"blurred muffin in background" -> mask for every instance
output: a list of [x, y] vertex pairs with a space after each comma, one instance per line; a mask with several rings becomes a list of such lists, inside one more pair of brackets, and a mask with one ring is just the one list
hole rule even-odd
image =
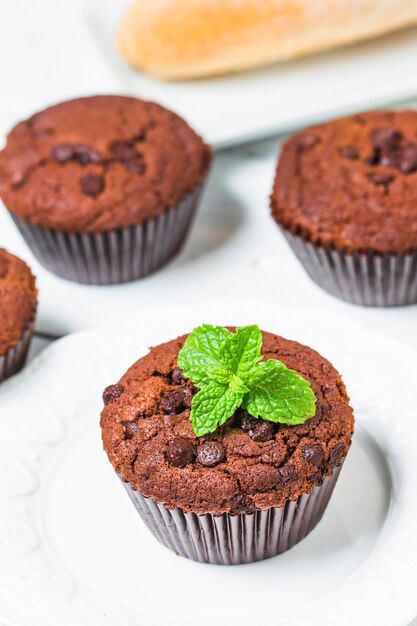
[[355, 115], [312, 127], [295, 134], [284, 145], [279, 159], [271, 201], [272, 214], [303, 266], [315, 282], [334, 295], [357, 304], [383, 306], [417, 303], [417, 111], [377, 111]]
[[211, 151], [202, 140], [179, 116], [157, 104], [122, 96], [96, 96], [64, 102], [51, 107], [18, 124], [8, 135], [6, 148], [0, 153], [0, 195], [23, 236], [37, 258], [47, 269], [61, 277], [83, 283], [98, 284], [122, 283], [145, 276], [161, 267], [177, 253], [184, 241], [194, 215], [211, 160]]
[[37, 291], [34, 277], [26, 263], [17, 257], [0, 248], [0, 382], [16, 373], [23, 367], [32, 337], [35, 320], [37, 304]]

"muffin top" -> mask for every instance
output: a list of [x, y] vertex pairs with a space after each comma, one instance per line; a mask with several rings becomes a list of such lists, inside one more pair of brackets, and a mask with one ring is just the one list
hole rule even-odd
[[272, 214], [282, 226], [314, 243], [346, 250], [350, 252], [371, 250], [378, 253], [406, 253], [417, 248], [417, 111], [377, 111], [353, 116], [312, 127], [293, 136], [284, 144], [278, 165], [271, 200]]
[[35, 279], [27, 265], [22, 260], [0, 248], [0, 356], [4, 355], [7, 350], [15, 345], [22, 337], [24, 331], [28, 325], [34, 318], [36, 310], [37, 294]]
[[8, 135], [6, 147], [0, 154], [0, 196], [10, 211], [33, 224], [58, 230], [92, 232], [130, 226], [165, 212], [168, 207], [174, 207], [192, 190], [202, 182], [207, 172], [211, 156], [210, 150], [189, 126], [177, 115], [156, 104], [129, 97], [117, 96], [96, 96], [64, 102], [49, 108], [18, 124]]
[[262, 356], [266, 359], [278, 359], [309, 381], [316, 396], [316, 415], [300, 426], [287, 426], [253, 418], [240, 408], [225, 424], [209, 435], [196, 438], [189, 418], [192, 399], [197, 390], [177, 366], [177, 357], [187, 335], [151, 349], [149, 353], [134, 364], [117, 384], [106, 388], [103, 397], [105, 404], [101, 417], [104, 448], [114, 468], [132, 488], [166, 506], [196, 513], [248, 513], [273, 506], [282, 506], [287, 499], [297, 499], [301, 493], [308, 493], [342, 462], [350, 446], [354, 420], [344, 385], [338, 373], [328, 361], [308, 347], [272, 334], [263, 332]]

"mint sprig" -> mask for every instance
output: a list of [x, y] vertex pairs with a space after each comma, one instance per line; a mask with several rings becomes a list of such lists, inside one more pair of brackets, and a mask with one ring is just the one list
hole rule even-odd
[[262, 334], [257, 324], [238, 328], [234, 334], [222, 327], [205, 324], [194, 329], [187, 339], [178, 356], [178, 364], [185, 376], [191, 380], [200, 390], [193, 399], [190, 416], [195, 434], [201, 436], [213, 432], [241, 407], [254, 417], [290, 425], [302, 424], [315, 414], [315, 396], [308, 381], [276, 359], [262, 360]]

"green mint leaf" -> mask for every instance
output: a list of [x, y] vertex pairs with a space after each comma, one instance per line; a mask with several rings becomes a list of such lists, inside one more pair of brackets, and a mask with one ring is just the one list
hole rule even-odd
[[209, 366], [206, 371], [207, 378], [221, 384], [229, 384], [233, 376], [231, 372], [226, 369], [222, 367], [213, 367]]
[[225, 364], [227, 368], [244, 381], [250, 377], [250, 373], [253, 368], [262, 358], [261, 352], [262, 340], [262, 333], [257, 325], [252, 325], [238, 328], [234, 334], [229, 334], [225, 339], [220, 349], [222, 360]]
[[236, 393], [241, 394], [239, 393], [244, 394], [250, 391], [249, 389], [238, 376], [232, 374], [229, 384], [230, 389]]
[[209, 379], [220, 384], [229, 385], [231, 389], [238, 393], [245, 393], [249, 391], [249, 389], [243, 382], [240, 378], [231, 372], [223, 368], [208, 368], [207, 373]]
[[194, 384], [199, 387], [204, 381], [208, 382], [213, 376], [213, 372], [224, 369], [220, 353], [220, 349], [224, 341], [231, 333], [226, 328], [204, 324], [194, 329], [188, 337], [178, 356], [178, 365], [182, 369], [185, 376], [191, 379]]
[[301, 424], [315, 414], [315, 397], [309, 383], [294, 371], [289, 369], [281, 362], [274, 359], [262, 362], [262, 334], [257, 324], [238, 328], [234, 334], [222, 327], [205, 324], [194, 329], [187, 339], [178, 356], [178, 364], [185, 374], [200, 390], [193, 399], [190, 416], [196, 436], [201, 436], [213, 431], [231, 417], [239, 406], [245, 408], [253, 417], [292, 425]]
[[261, 417], [266, 420], [293, 425], [301, 424], [315, 414], [315, 395], [309, 383], [294, 371], [288, 368], [278, 360], [271, 359], [260, 363], [251, 371], [251, 380], [246, 382], [250, 389], [243, 399], [243, 406], [253, 417]]
[[211, 380], [205, 385], [203, 389], [196, 394], [193, 399], [190, 416], [195, 434], [199, 437], [215, 431], [219, 425], [222, 425], [236, 410], [241, 405], [243, 397], [243, 393], [236, 393], [227, 385], [222, 385]]

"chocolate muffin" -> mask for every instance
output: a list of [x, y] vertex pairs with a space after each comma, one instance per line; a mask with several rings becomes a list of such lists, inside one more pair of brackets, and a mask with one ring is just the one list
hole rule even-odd
[[23, 367], [33, 331], [36, 313], [37, 299], [37, 290], [35, 284], [35, 279], [27, 265], [22, 260], [0, 248], [0, 382], [16, 373]]
[[417, 111], [376, 111], [353, 116], [312, 127], [293, 136], [284, 144], [278, 165], [271, 200], [272, 214], [298, 257], [313, 280], [329, 292], [343, 299], [363, 305], [387, 306], [417, 303]]
[[96, 96], [64, 102], [49, 108], [18, 124], [8, 135], [6, 148], [0, 153], [0, 195], [26, 241], [39, 261], [49, 270], [62, 277], [84, 283], [105, 284], [125, 282], [145, 276], [162, 266], [178, 252], [188, 231], [211, 160], [211, 151], [187, 124], [177, 115], [156, 104], [129, 97], [115, 96]]
[[117, 383], [106, 388], [103, 395], [105, 406], [100, 417], [104, 448], [115, 470], [123, 482], [139, 514], [158, 540], [179, 554], [197, 561], [224, 564], [248, 563], [274, 556], [290, 548], [308, 534], [322, 517], [351, 443], [354, 419], [344, 385], [338, 373], [328, 361], [308, 347], [263, 331], [262, 355], [264, 359], [278, 359], [310, 383], [316, 398], [316, 414], [301, 425], [289, 426], [253, 417], [240, 408], [222, 425], [206, 436], [196, 437], [190, 418], [190, 411], [197, 389], [178, 366], [178, 356], [187, 335], [151, 349], [148, 355], [137, 361]]

